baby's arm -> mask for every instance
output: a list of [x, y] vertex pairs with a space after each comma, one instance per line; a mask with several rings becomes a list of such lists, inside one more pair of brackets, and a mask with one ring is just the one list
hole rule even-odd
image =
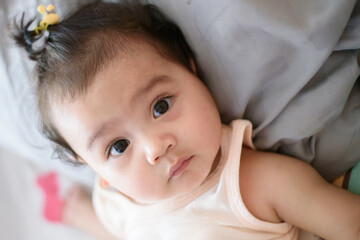
[[356, 195], [334, 186], [326, 182], [309, 164], [287, 156], [271, 153], [253, 151], [245, 148], [243, 150], [240, 171], [240, 182], [241, 194], [246, 205], [255, 216], [263, 220], [273, 222], [279, 222], [284, 221], [297, 226], [312, 233], [329, 240], [348, 239], [360, 239], [360, 197]]
[[66, 195], [62, 215], [62, 222], [68, 226], [73, 227], [86, 233], [99, 240], [115, 240], [117, 239], [108, 232], [97, 217], [93, 208], [91, 196], [84, 187], [79, 185], [75, 184], [69, 190]]

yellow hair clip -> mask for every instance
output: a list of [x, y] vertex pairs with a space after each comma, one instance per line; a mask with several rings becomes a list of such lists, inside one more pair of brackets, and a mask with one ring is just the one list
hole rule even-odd
[[49, 25], [53, 25], [59, 22], [60, 17], [56, 14], [55, 13], [55, 7], [51, 4], [46, 7], [42, 5], [38, 6], [37, 11], [43, 15], [43, 17], [39, 24], [34, 30], [37, 35], [42, 31], [44, 30], [46, 31]]

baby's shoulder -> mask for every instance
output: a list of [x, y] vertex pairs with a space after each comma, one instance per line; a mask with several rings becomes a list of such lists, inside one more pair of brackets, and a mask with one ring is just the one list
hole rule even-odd
[[242, 150], [240, 167], [239, 171], [240, 175], [239, 180], [240, 192], [245, 204], [251, 213], [258, 218], [270, 222], [282, 222], [276, 210], [276, 206], [285, 199], [289, 198], [289, 195], [293, 194], [298, 182], [305, 183], [307, 179], [311, 179], [315, 171], [305, 162], [285, 155], [269, 152], [256, 151], [244, 147]]
[[298, 160], [290, 158], [286, 156], [274, 153], [257, 151], [244, 147], [242, 150], [241, 158], [239, 183], [241, 196], [248, 210], [256, 217], [264, 221], [276, 223], [282, 222], [275, 210], [273, 204], [276, 197], [277, 188], [282, 187], [278, 183], [284, 182], [284, 172], [286, 172], [290, 165], [297, 164], [305, 164]]
[[241, 166], [239, 171], [245, 182], [249, 182], [249, 180], [254, 180], [251, 182], [262, 184], [272, 184], [279, 181], [283, 181], [291, 172], [296, 171], [306, 171], [310, 167], [308, 163], [286, 155], [270, 152], [258, 151], [243, 147], [241, 157]]

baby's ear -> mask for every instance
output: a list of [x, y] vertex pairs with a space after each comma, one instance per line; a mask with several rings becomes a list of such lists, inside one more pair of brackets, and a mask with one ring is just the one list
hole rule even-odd
[[86, 163], [80, 156], [76, 156], [76, 161], [80, 162], [82, 164], [86, 164]]
[[191, 69], [196, 76], [197, 74], [197, 69], [196, 64], [193, 58], [190, 58], [190, 63]]
[[74, 166], [81, 165], [85, 165], [87, 164], [82, 158], [77, 155], [75, 156], [71, 154], [72, 155], [67, 155], [67, 158], [70, 163], [76, 165]]

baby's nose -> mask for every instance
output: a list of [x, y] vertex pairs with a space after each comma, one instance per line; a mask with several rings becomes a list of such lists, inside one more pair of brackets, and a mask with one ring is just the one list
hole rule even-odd
[[150, 138], [146, 141], [145, 152], [146, 150], [146, 158], [148, 162], [152, 165], [154, 165], [158, 163], [160, 159], [164, 156], [175, 147], [176, 143], [176, 141], [174, 137], [170, 135], [157, 135], [159, 136], [154, 136]]

